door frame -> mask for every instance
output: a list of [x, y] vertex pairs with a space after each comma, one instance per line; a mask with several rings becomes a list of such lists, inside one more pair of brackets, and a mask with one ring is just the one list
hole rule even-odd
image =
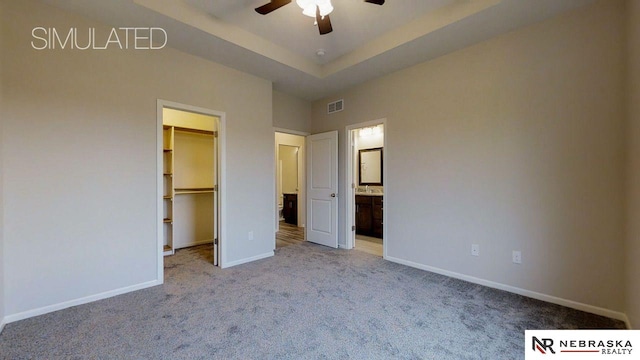
[[[373, 120], [350, 125], [345, 128], [346, 149], [345, 154], [345, 183], [343, 184], [346, 191], [346, 198], [345, 203], [346, 213], [345, 240], [345, 249], [353, 249], [355, 245], [355, 230], [352, 230], [355, 225], [355, 192], [357, 185], [354, 176], [354, 159], [356, 155], [354, 145], [353, 137], [357, 129], [379, 125], [383, 125], [384, 130], [383, 137], [383, 161], [382, 166], [384, 190], [384, 207], [387, 208], [389, 203], [388, 199], [388, 182], [387, 177], [389, 172], [387, 170], [388, 162], [387, 158], [388, 156], [387, 137], [388, 130], [386, 117], [381, 119]], [[387, 258], [388, 236], [388, 211], [383, 210], [383, 258]]]
[[[301, 150], [298, 154], [298, 226], [305, 228], [306, 226], [306, 154], [305, 150], [306, 138], [310, 133], [274, 127], [274, 149], [275, 153], [274, 166], [277, 181], [278, 161], [278, 144], [290, 145], [286, 143], [279, 143], [275, 142], [276, 133], [279, 133], [298, 136], [302, 136], [302, 144], [300, 147]], [[278, 209], [278, 193], [277, 189], [278, 185], [276, 180], [274, 188], [275, 210], [276, 217], [274, 227], [274, 234], [279, 230]], [[274, 250], [275, 248], [276, 240], [274, 237]], [[301, 225], [301, 219], [305, 219]], [[297, 144], [289, 146], [298, 146]], [[299, 215], [304, 214], [304, 217]], [[305, 206], [301, 206], [302, 203]]]
[[156, 171], [157, 185], [156, 183], [157, 213], [156, 219], [157, 225], [157, 276], [160, 283], [164, 283], [163, 224], [163, 108], [168, 108], [188, 112], [201, 114], [218, 118], [217, 159], [217, 181], [218, 185], [217, 198], [217, 231], [218, 247], [219, 266], [223, 268], [227, 258], [225, 248], [222, 244], [221, 239], [226, 239], [226, 191], [222, 191], [226, 188], [226, 113], [219, 111], [161, 99], [157, 99], [156, 140], [156, 150], [157, 156]]

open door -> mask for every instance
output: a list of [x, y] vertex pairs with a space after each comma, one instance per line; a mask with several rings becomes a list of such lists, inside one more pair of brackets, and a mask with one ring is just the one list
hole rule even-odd
[[338, 248], [338, 210], [337, 201], [338, 179], [338, 131], [333, 131], [325, 133], [309, 135], [306, 142], [307, 156], [307, 213], [306, 236], [308, 241], [334, 248]]

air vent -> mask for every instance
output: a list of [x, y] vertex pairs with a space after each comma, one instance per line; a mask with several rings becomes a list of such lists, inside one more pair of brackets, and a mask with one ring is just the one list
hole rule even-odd
[[335, 101], [327, 104], [327, 110], [328, 114], [330, 114], [341, 111], [344, 109], [344, 100], [342, 99]]

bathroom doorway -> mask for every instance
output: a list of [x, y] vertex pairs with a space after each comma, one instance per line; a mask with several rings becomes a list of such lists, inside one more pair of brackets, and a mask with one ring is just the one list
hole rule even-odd
[[347, 213], [349, 214], [347, 228], [347, 248], [352, 248], [382, 257], [386, 255], [385, 232], [385, 222], [386, 216], [384, 208], [385, 196], [385, 119], [353, 125], [347, 128], [348, 149], [347, 156], [347, 186], [349, 190], [347, 198]]
[[304, 241], [304, 230], [306, 213], [305, 200], [304, 178], [305, 172], [304, 154], [305, 138], [302, 134], [295, 134], [275, 131], [276, 199], [276, 214], [275, 225], [276, 239], [274, 249]]

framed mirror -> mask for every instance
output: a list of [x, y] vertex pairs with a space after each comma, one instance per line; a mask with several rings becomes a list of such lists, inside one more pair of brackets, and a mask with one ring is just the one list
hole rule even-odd
[[383, 147], [367, 149], [359, 150], [358, 158], [359, 168], [359, 185], [366, 185], [383, 186], [382, 178], [383, 179], [382, 173]]

